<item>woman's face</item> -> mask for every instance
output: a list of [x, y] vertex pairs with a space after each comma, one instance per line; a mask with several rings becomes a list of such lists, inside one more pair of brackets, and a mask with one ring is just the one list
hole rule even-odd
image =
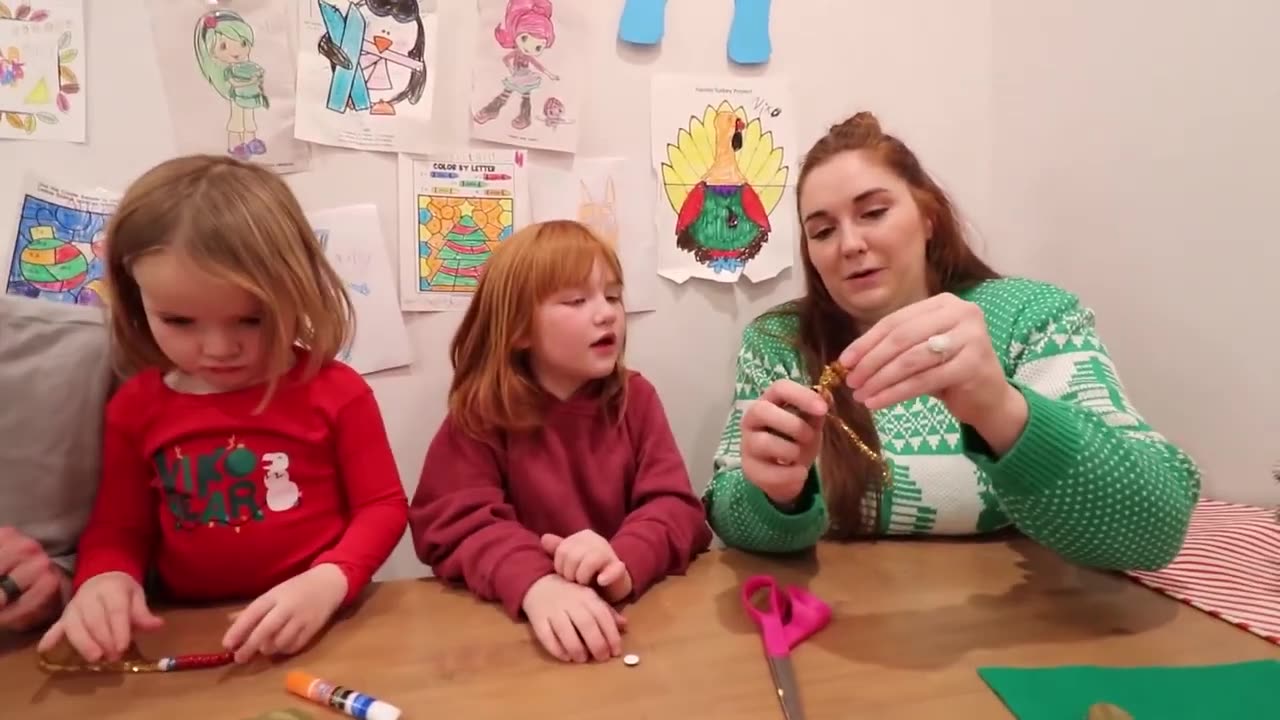
[[833, 300], [864, 329], [895, 310], [928, 296], [925, 250], [933, 225], [923, 216], [906, 182], [863, 150], [841, 152], [810, 171], [802, 187], [799, 202], [802, 229], [809, 258]]

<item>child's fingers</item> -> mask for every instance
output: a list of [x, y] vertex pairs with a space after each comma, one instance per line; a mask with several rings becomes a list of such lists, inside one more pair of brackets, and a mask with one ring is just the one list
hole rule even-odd
[[41, 653], [45, 653], [51, 650], [55, 647], [65, 638], [64, 619], [60, 618], [48, 629], [42, 637], [37, 646], [37, 651]]
[[239, 613], [225, 634], [223, 640], [223, 647], [228, 650], [234, 650], [245, 644], [250, 633], [260, 622], [274, 606], [274, 599], [268, 596], [261, 596]]
[[577, 608], [579, 614], [574, 616], [580, 632], [597, 660], [606, 660], [621, 653], [621, 638], [609, 611], [609, 606], [598, 598], [594, 598]]
[[130, 635], [130, 603], [131, 599], [128, 594], [112, 592], [102, 594], [102, 605], [104, 609], [104, 618], [110, 634], [112, 646], [109, 654], [114, 658], [122, 654], [129, 645]]
[[588, 656], [572, 620], [567, 613], [561, 610], [553, 613], [550, 619], [551, 626], [557, 639], [565, 650], [566, 654], [573, 662], [586, 662]]
[[100, 595], [94, 595], [85, 598], [79, 607], [84, 630], [92, 640], [94, 645], [99, 651], [99, 657], [105, 655], [110, 659], [117, 657], [116, 643], [113, 637], [106, 600]]
[[291, 654], [298, 652], [310, 636], [307, 622], [300, 617], [292, 617], [276, 634], [272, 641], [274, 653]]
[[563, 539], [562, 537], [554, 534], [547, 533], [541, 536], [540, 540], [543, 550], [549, 554], [554, 554]]
[[145, 594], [139, 587], [132, 595], [130, 601], [129, 614], [133, 624], [137, 627], [148, 630], [154, 629], [163, 625], [163, 620], [152, 612], [147, 605]]
[[610, 562], [610, 556], [604, 552], [596, 551], [585, 556], [575, 571], [574, 581], [582, 585], [590, 585], [593, 581]]
[[268, 654], [263, 647], [277, 634], [290, 618], [290, 613], [276, 603], [251, 632], [246, 642], [236, 651], [235, 656], [236, 661], [242, 663], [247, 662], [252, 659], [254, 655], [259, 653]]
[[534, 634], [547, 652], [557, 659], [566, 662], [570, 659], [567, 652], [559, 641], [555, 632], [547, 618], [541, 618], [531, 622]]
[[620, 632], [625, 632], [628, 621], [626, 617], [615, 608], [611, 606], [609, 608], [612, 613], [613, 618]]
[[575, 547], [560, 551], [564, 558], [562, 569], [561, 576], [575, 583], [576, 581], [578, 569], [583, 559], [583, 554], [578, 548]]
[[96, 642], [86, 627], [82, 614], [78, 610], [73, 610], [69, 608], [67, 613], [64, 617], [64, 628], [67, 640], [86, 661], [95, 662], [101, 659], [104, 653], [102, 646]]
[[609, 586], [622, 579], [626, 572], [626, 565], [614, 556], [603, 568], [598, 575], [597, 582], [603, 586]]

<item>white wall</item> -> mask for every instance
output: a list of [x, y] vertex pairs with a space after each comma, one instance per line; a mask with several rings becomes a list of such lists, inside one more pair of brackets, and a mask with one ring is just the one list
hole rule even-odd
[[[808, 0], [774, 3], [774, 59], [767, 70], [791, 76], [799, 138], [806, 147], [830, 124], [860, 109], [874, 109], [886, 125], [914, 144], [980, 227], [988, 214], [991, 158], [990, 75], [991, 26], [988, 3], [941, 0], [870, 4], [833, 0]], [[87, 144], [0, 143], [0, 199], [0, 228], [13, 227], [24, 169], [39, 169], [66, 183], [121, 188], [148, 167], [172, 154], [171, 117], [162, 92], [142, 0], [88, 0], [88, 140]], [[680, 287], [663, 281], [658, 311], [632, 316], [629, 363], [657, 384], [697, 489], [709, 480], [711, 458], [731, 399], [733, 363], [740, 329], [757, 313], [796, 294], [799, 274], [788, 271], [772, 282], [736, 287], [695, 282]], [[615, 41], [622, 0], [571, 0], [587, 8], [594, 22], [589, 90], [595, 100], [583, 127], [582, 155], [621, 155], [646, 164], [649, 156], [648, 79], [654, 71], [743, 72], [730, 67], [724, 51], [733, 3], [686, 0], [668, 3], [666, 39], [658, 51], [622, 47]], [[429, 439], [443, 416], [449, 372], [445, 349], [458, 314], [407, 314], [418, 358], [412, 369], [369, 377], [385, 416], [406, 489], [413, 492]], [[312, 172], [287, 177], [307, 210], [354, 202], [376, 202], [380, 207], [386, 246], [394, 251], [395, 156], [316, 147]], [[437, 83], [435, 132], [443, 149], [465, 141], [469, 58], [466, 41], [474, 35], [474, 3], [469, 0], [440, 0], [442, 52], [450, 71]], [[382, 577], [424, 573], [406, 541], [383, 570]]]
[[[1085, 0], [1069, 4], [933, 0], [857, 4], [846, 0], [774, 2], [772, 72], [787, 73], [792, 81], [798, 135], [806, 147], [828, 125], [859, 109], [870, 109], [917, 150], [973, 223], [976, 245], [1002, 269], [1059, 282], [1082, 295], [1099, 313], [1100, 329], [1137, 404], [1156, 426], [1190, 449], [1206, 471], [1206, 493], [1227, 499], [1280, 504], [1280, 488], [1269, 479], [1268, 466], [1280, 456], [1280, 414], [1274, 409], [1280, 333], [1271, 314], [1280, 293], [1266, 284], [1280, 257], [1268, 204], [1280, 162], [1279, 50], [1266, 49], [1280, 20], [1280, 4], [1235, 0], [1209, 13], [1199, 4]], [[37, 169], [67, 183], [119, 187], [172, 152], [171, 127], [141, 0], [89, 0], [89, 136], [87, 144], [0, 143], [0, 228], [12, 228], [24, 169]], [[773, 281], [754, 285], [663, 284], [658, 311], [632, 316], [629, 362], [657, 384], [697, 488], [704, 486], [731, 392], [733, 360], [740, 328], [758, 312], [798, 292], [798, 273], [788, 271]], [[658, 51], [621, 47], [614, 40], [622, 0], [573, 0], [589, 8], [593, 21], [591, 94], [596, 99], [583, 128], [582, 155], [621, 155], [646, 164], [649, 144], [647, 78], [655, 71], [745, 72], [728, 66], [724, 46], [733, 3], [686, 0], [668, 3], [666, 40]], [[370, 376], [385, 415], [406, 489], [412, 493], [430, 437], [442, 418], [449, 373], [445, 348], [458, 314], [407, 314], [418, 358], [411, 370]], [[316, 147], [312, 172], [287, 177], [308, 210], [366, 200], [380, 205], [387, 250], [394, 251], [395, 157]], [[442, 148], [465, 142], [469, 61], [465, 44], [475, 28], [471, 0], [437, 0], [442, 12], [442, 58], [458, 58], [437, 86], [436, 134]], [[406, 541], [384, 569], [383, 577], [423, 573]]]
[[1280, 326], [1275, 319], [1280, 293], [1275, 284], [1280, 262], [1276, 218], [1280, 140], [1280, 48], [1273, 40], [1280, 23], [1280, 4], [1266, 0], [1230, 0], [1213, 7], [1188, 0], [1110, 2], [1095, 0], [1055, 3], [996, 0], [992, 6], [994, 159], [989, 211], [1002, 242], [1019, 244], [1018, 266], [1080, 293], [1098, 312], [1101, 332], [1136, 403], [1153, 424], [1187, 448], [1205, 471], [1205, 494], [1232, 501], [1280, 505], [1280, 487], [1270, 478], [1270, 466], [1280, 458]]

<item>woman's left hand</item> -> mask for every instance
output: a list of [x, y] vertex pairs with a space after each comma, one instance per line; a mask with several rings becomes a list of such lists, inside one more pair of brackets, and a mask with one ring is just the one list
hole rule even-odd
[[874, 411], [922, 395], [931, 395], [939, 399], [959, 422], [974, 426], [985, 436], [982, 427], [990, 425], [1008, 412], [1025, 418], [1025, 402], [1020, 394], [1008, 381], [993, 348], [982, 309], [949, 293], [941, 293], [902, 308], [883, 318], [846, 348], [838, 360], [850, 370], [844, 380], [854, 391], [854, 399]]

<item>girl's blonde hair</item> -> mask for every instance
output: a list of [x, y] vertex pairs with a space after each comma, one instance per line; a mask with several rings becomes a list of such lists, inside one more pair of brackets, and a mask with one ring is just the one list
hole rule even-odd
[[354, 310], [341, 280], [326, 259], [321, 246], [294, 195], [282, 179], [269, 170], [225, 156], [193, 155], [167, 160], [146, 172], [129, 186], [108, 224], [106, 243], [106, 296], [117, 369], [126, 376], [145, 368], [173, 369], [153, 337], [132, 268], [137, 259], [161, 251], [179, 252], [211, 276], [243, 288], [261, 303], [269, 397], [292, 362], [294, 345], [303, 346], [311, 354], [303, 376], [312, 377], [324, 363], [334, 358], [354, 335]]
[[[527, 226], [502, 243], [486, 263], [480, 282], [450, 346], [454, 372], [449, 395], [449, 412], [462, 431], [483, 439], [498, 431], [516, 432], [536, 429], [541, 423], [548, 396], [532, 375], [526, 348], [531, 340], [535, 309], [550, 296], [564, 289], [587, 284], [596, 261], [602, 262], [619, 285], [624, 281], [621, 265], [615, 252], [578, 221], [556, 220]], [[595, 383], [594, 392], [614, 421], [621, 417], [625, 405], [627, 372], [621, 354], [613, 373]]]

